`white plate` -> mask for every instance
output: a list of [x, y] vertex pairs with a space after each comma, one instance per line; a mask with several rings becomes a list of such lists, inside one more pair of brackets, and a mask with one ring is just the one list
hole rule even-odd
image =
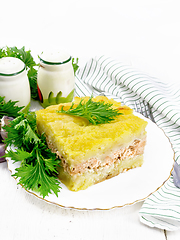
[[[77, 192], [73, 192], [67, 189], [65, 185], [61, 184], [62, 189], [58, 196], [51, 194], [44, 199], [36, 193], [32, 191], [26, 191], [38, 197], [44, 201], [50, 202], [62, 207], [69, 208], [93, 210], [94, 209], [105, 210], [124, 206], [133, 204], [137, 202], [145, 200], [151, 193], [155, 192], [158, 188], [162, 186], [166, 180], [170, 177], [173, 166], [174, 160], [174, 152], [172, 148], [171, 144], [169, 140], [165, 135], [163, 131], [155, 124], [148, 119], [146, 119], [148, 121], [147, 132], [147, 144], [145, 148], [144, 158], [144, 162], [143, 166], [135, 169], [130, 170], [115, 177], [104, 181], [88, 188], [88, 189]], [[9, 170], [14, 174], [16, 170], [14, 169], [18, 167], [18, 163], [13, 164], [13, 161], [9, 158], [8, 163]], [[141, 114], [136, 114], [141, 118], [145, 119]]]

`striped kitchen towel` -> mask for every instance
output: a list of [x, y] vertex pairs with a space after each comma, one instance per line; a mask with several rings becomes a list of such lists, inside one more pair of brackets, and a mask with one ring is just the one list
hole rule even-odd
[[[107, 97], [112, 98], [135, 109], [135, 101], [140, 100], [144, 100], [148, 102], [152, 108], [153, 115], [157, 125], [162, 128], [170, 140], [175, 153], [175, 160], [180, 163], [180, 90], [176, 84], [169, 84], [162, 82], [157, 79], [135, 69], [131, 66], [126, 65], [107, 56], [91, 58], [83, 67], [80, 67], [76, 74], [76, 96], [90, 96], [92, 93], [92, 87], [94, 88], [93, 95], [103, 92]], [[180, 188], [175, 187], [172, 176], [159, 190], [152, 194], [145, 200], [139, 213], [140, 219], [141, 222], [149, 226], [164, 229], [171, 231], [180, 228]]]

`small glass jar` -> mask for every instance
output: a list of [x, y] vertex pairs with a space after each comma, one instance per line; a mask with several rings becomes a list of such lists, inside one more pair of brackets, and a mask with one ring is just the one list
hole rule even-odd
[[40, 57], [40, 66], [38, 70], [37, 80], [39, 97], [41, 104], [44, 108], [50, 105], [55, 105], [61, 103], [70, 102], [73, 100], [74, 94], [75, 81], [74, 78], [74, 72], [72, 64], [72, 60], [70, 55], [64, 52], [60, 51], [53, 51], [51, 52], [43, 52]]
[[30, 89], [29, 80], [28, 80], [26, 68], [24, 62], [17, 58], [13, 57], [2, 57], [4, 58], [0, 58], [0, 96], [6, 98], [4, 99], [7, 103], [10, 100], [15, 101], [19, 101], [15, 104], [20, 107], [24, 106], [25, 107], [21, 110], [26, 112], [30, 105], [31, 96], [30, 91]]

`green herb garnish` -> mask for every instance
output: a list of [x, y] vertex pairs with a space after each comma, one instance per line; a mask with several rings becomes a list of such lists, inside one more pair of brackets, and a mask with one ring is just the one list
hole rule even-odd
[[9, 100], [8, 102], [5, 102], [5, 97], [1, 97], [0, 95], [0, 120], [3, 116], [14, 117], [14, 118], [17, 117], [19, 115], [19, 111], [24, 107], [20, 107], [14, 105], [19, 101], [13, 101]]
[[19, 179], [19, 183], [27, 190], [32, 190], [37, 192], [44, 197], [53, 192], [57, 197], [60, 187], [60, 183], [57, 178], [57, 168], [60, 162], [60, 160], [56, 158], [56, 154], [51, 152], [51, 151], [47, 146], [45, 137], [43, 135], [41, 136], [37, 133], [36, 120], [35, 113], [29, 113], [27, 114], [22, 114], [16, 118], [7, 125], [4, 128], [8, 134], [7, 138], [4, 141], [7, 146], [14, 146], [17, 148], [14, 150], [8, 150], [5, 157], [9, 157], [15, 162], [21, 162], [20, 167], [15, 169], [16, 171], [13, 176]]
[[56, 112], [61, 113], [63, 113], [80, 117], [86, 118], [89, 122], [93, 124], [93, 125], [102, 124], [108, 123], [112, 121], [118, 116], [123, 114], [124, 113], [120, 113], [118, 109], [113, 109], [112, 106], [114, 104], [104, 103], [104, 101], [96, 102], [92, 101], [92, 95], [86, 103], [83, 99], [82, 99], [75, 109], [74, 106], [74, 102], [68, 110], [64, 110], [63, 107], [65, 106], [62, 106], [61, 110]]

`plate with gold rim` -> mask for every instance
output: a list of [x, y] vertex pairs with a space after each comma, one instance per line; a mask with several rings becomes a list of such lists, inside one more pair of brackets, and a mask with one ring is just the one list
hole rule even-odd
[[[88, 189], [75, 192], [68, 190], [66, 186], [61, 183], [62, 190], [61, 188], [57, 198], [54, 194], [51, 194], [47, 197], [43, 198], [38, 193], [28, 190], [24, 190], [42, 200], [64, 208], [71, 208], [81, 210], [107, 210], [134, 204], [138, 202], [143, 201], [154, 192], [158, 190], [169, 178], [173, 169], [174, 159], [174, 152], [168, 137], [165, 134], [163, 130], [150, 120], [138, 113], [135, 114], [146, 120], [148, 124], [146, 128], [147, 134], [147, 143], [145, 147], [144, 158], [144, 162], [142, 166], [128, 171], [110, 179], [104, 181], [88, 188]], [[15, 174], [15, 169], [19, 167], [19, 163], [15, 163], [10, 159], [8, 157], [8, 167], [12, 174]]]

